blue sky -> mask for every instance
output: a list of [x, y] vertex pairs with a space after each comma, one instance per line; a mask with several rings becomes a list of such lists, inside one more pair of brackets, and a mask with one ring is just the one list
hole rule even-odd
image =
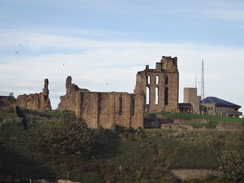
[[[244, 49], [244, 2], [240, 0], [201, 0], [197, 1], [189, 0], [182, 1], [178, 0], [167, 1], [161, 0], [76, 0], [0, 0], [0, 91], [14, 92], [16, 98], [20, 94], [42, 92], [45, 77], [49, 79], [49, 87], [52, 106], [56, 109], [60, 96], [65, 94], [65, 80], [68, 75], [72, 76], [73, 82], [81, 88], [86, 88], [93, 91], [117, 91], [134, 92], [137, 71], [144, 70], [145, 64], [154, 69], [156, 62], [160, 61], [162, 56], [178, 56], [178, 66], [180, 74], [180, 102], [183, 102], [183, 87], [194, 87], [196, 72], [198, 82], [201, 78], [201, 63], [203, 58], [205, 65], [205, 96], [215, 96], [237, 104], [244, 107], [243, 65]], [[200, 95], [200, 83], [197, 83]]]

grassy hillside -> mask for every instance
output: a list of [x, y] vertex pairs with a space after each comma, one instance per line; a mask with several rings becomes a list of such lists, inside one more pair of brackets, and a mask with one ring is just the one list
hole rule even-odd
[[[115, 130], [99, 129], [91, 129], [92, 149], [88, 155], [69, 153], [54, 143], [50, 143], [54, 138], [50, 133], [57, 134], [56, 128], [62, 129], [62, 123], [63, 119], [62, 114], [50, 114], [43, 113], [40, 115], [28, 114], [28, 130], [24, 130], [22, 125], [13, 123], [0, 126], [0, 175], [9, 175], [20, 178], [23, 180], [30, 178], [67, 179], [89, 183], [104, 182], [177, 182], [168, 170], [172, 168], [197, 168], [218, 169], [217, 159], [223, 150], [234, 150], [240, 154], [244, 154], [244, 131], [217, 131], [213, 129], [209, 130], [181, 131], [164, 131], [161, 129], [124, 129], [118, 126]], [[213, 179], [212, 182], [221, 182], [217, 179]]]
[[210, 121], [209, 124], [201, 124], [193, 123], [189, 125], [192, 125], [194, 127], [200, 127], [215, 128], [218, 122], [233, 122], [244, 123], [244, 118], [227, 117], [221, 116], [205, 115], [201, 115], [185, 113], [158, 113], [161, 114], [165, 117], [175, 117], [186, 120], [203, 119], [209, 120]]

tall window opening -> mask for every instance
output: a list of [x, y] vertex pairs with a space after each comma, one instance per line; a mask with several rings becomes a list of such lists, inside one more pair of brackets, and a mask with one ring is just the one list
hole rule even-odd
[[122, 115], [122, 97], [120, 95], [119, 100], [119, 110], [118, 114], [121, 115]]
[[149, 74], [147, 77], [147, 84], [151, 84], [151, 76]]
[[135, 101], [134, 97], [131, 97], [131, 106], [130, 104], [131, 112], [131, 116], [134, 116], [135, 106]]
[[151, 88], [147, 87], [146, 96], [146, 104], [150, 104], [150, 89]]
[[168, 82], [168, 76], [166, 76], [165, 79], [165, 83], [167, 86]]
[[165, 90], [165, 105], [168, 105], [168, 87], [166, 87]]
[[155, 89], [155, 104], [158, 105], [159, 103], [159, 88], [157, 86]]
[[156, 79], [156, 84], [159, 84], [159, 76], [157, 74]]

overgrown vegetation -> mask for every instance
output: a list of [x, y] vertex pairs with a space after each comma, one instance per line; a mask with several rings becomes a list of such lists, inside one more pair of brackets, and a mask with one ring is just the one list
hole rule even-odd
[[92, 133], [90, 129], [88, 129], [87, 125], [82, 119], [78, 119], [76, 118], [74, 113], [69, 111], [65, 111], [61, 114], [61, 118], [59, 123], [54, 123], [46, 128], [46, 132], [44, 136], [45, 140], [51, 151], [55, 151], [61, 154], [65, 154], [70, 155], [76, 157], [87, 155], [87, 156], [92, 153], [93, 145], [93, 139]]
[[16, 118], [17, 116], [17, 115], [13, 113], [9, 113], [0, 111], [0, 122], [1, 122], [5, 119]]
[[229, 180], [239, 181], [244, 180], [244, 158], [243, 154], [241, 154], [234, 150], [224, 150], [220, 155], [218, 158], [219, 166], [219, 170], [223, 173], [224, 177], [228, 179]]
[[[232, 150], [240, 155], [244, 154], [244, 131], [220, 131], [212, 130], [176, 131], [164, 131], [161, 129], [126, 129], [121, 127], [115, 126], [113, 130], [103, 129], [88, 129], [85, 123], [80, 119], [75, 119], [73, 112], [65, 111], [62, 113], [51, 115], [36, 115], [33, 113], [27, 114], [28, 122], [28, 129], [24, 130], [20, 124], [15, 123], [5, 124], [0, 127], [0, 174], [21, 178], [23, 180], [26, 178], [67, 179], [89, 183], [100, 182], [177, 182], [168, 169], [177, 168], [196, 168], [217, 169], [232, 160], [224, 157], [229, 157], [229, 153], [222, 157], [223, 152]], [[183, 182], [213, 182], [244, 181], [239, 175], [244, 175], [239, 171], [238, 179], [232, 178], [225, 179], [215, 178], [211, 178], [207, 180], [192, 180]], [[238, 159], [237, 155], [232, 155]]]

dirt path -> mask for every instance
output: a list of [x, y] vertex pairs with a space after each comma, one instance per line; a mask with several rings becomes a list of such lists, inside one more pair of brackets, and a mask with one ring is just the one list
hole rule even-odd
[[197, 179], [206, 178], [212, 176], [219, 176], [220, 174], [221, 173], [215, 170], [203, 169], [171, 169], [172, 174], [174, 175], [176, 179], [180, 180], [193, 179]]

